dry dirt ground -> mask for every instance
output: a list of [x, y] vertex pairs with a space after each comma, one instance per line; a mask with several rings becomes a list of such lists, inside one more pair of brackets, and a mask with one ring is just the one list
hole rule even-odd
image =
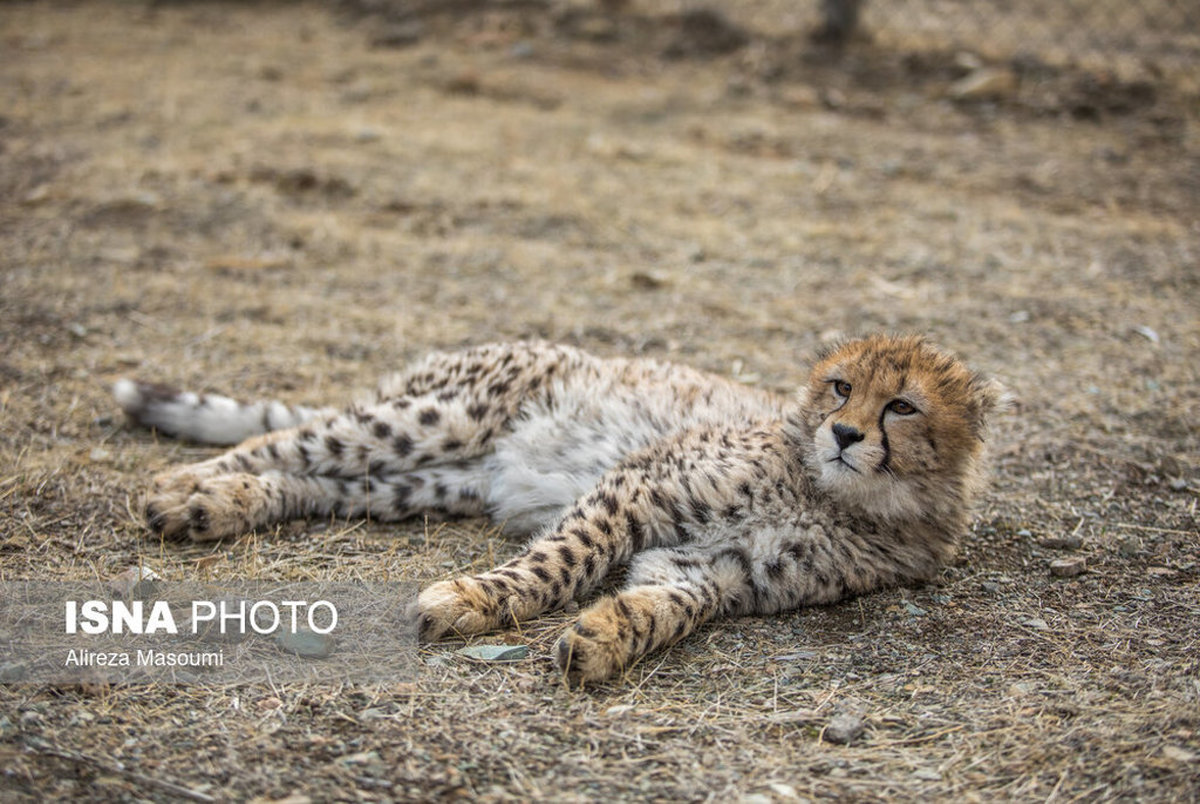
[[[0, 686], [0, 798], [207, 799], [766, 800], [1193, 800], [1200, 795], [1200, 551], [1197, 514], [1200, 399], [1200, 107], [1194, 75], [1013, 62], [995, 97], [955, 99], [949, 88], [977, 65], [960, 55], [859, 40], [840, 54], [812, 46], [801, 32], [748, 24], [754, 3], [730, 0], [721, 15], [546, 2], [408, 4], [13, 3], [0, 7], [0, 578], [109, 578], [142, 559], [168, 578], [441, 578], [516, 551], [485, 524], [302, 522], [213, 546], [158, 545], [130, 512], [152, 472], [211, 452], [125, 428], [106, 387], [121, 375], [294, 402], [343, 400], [426, 349], [530, 336], [684, 361], [764, 386], [789, 388], [825, 339], [883, 329], [925, 331], [1009, 385], [1021, 402], [995, 429], [996, 480], [958, 561], [935, 583], [772, 618], [719, 623], [632, 669], [626, 678], [582, 692], [563, 687], [549, 654], [566, 614], [479, 641], [529, 645], [529, 658], [505, 665], [470, 662], [446, 644], [423, 647], [415, 682], [374, 687]], [[844, 713], [866, 727], [848, 746], [823, 740], [831, 719]], [[1083, 575], [1055, 578], [1052, 560], [1085, 557]]]

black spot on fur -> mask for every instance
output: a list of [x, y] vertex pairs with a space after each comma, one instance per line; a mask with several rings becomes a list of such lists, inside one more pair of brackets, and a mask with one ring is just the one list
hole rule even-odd
[[396, 484], [393, 494], [393, 505], [397, 511], [407, 510], [413, 491], [412, 487], [406, 484]]
[[393, 439], [392, 444], [392, 448], [396, 455], [402, 458], [408, 457], [412, 452], [415, 446], [412, 438], [406, 434], [400, 434]]
[[443, 452], [452, 452], [461, 449], [463, 445], [461, 441], [457, 439], [446, 439], [442, 445]]
[[558, 551], [562, 562], [568, 567], [574, 567], [577, 563], [577, 558], [574, 553], [568, 545], [561, 545]]
[[550, 574], [543, 568], [539, 566], [532, 567], [533, 574], [542, 582], [549, 582], [551, 578]]
[[[640, 631], [640, 636], [646, 645], [652, 642], [654, 637], [657, 633], [659, 627], [657, 618], [653, 612], [648, 612], [646, 625], [644, 631]], [[635, 633], [638, 632], [635, 626]]]
[[642, 550], [645, 543], [645, 535], [644, 530], [641, 524], [636, 518], [631, 511], [626, 511], [626, 525], [630, 541], [635, 552]]
[[619, 504], [615, 496], [606, 492], [601, 495], [599, 501], [610, 515], [616, 514], [619, 508]]
[[425, 408], [419, 413], [418, 418], [419, 423], [424, 426], [435, 426], [441, 419], [441, 413], [435, 408]]
[[328, 452], [335, 457], [339, 457], [342, 453], [344, 445], [339, 439], [331, 435], [325, 438], [325, 445]]
[[490, 409], [488, 405], [484, 403], [476, 403], [467, 407], [466, 411], [469, 418], [476, 422], [482, 421], [487, 415]]
[[386, 440], [390, 438], [392, 434], [392, 429], [390, 425], [383, 421], [376, 421], [372, 428], [372, 432], [375, 437], [381, 440]]

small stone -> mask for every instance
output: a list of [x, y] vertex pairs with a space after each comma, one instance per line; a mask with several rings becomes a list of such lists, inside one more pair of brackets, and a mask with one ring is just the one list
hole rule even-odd
[[463, 648], [455, 651], [456, 654], [483, 661], [497, 662], [514, 661], [525, 659], [528, 655], [528, 647], [524, 645], [476, 645]]
[[1145, 338], [1152, 343], [1156, 345], [1160, 343], [1160, 335], [1152, 328], [1145, 325], [1141, 325], [1134, 327], [1134, 332]]
[[643, 271], [639, 271], [631, 274], [630, 281], [634, 288], [641, 290], [658, 290], [669, 284], [668, 280], [661, 275]]
[[994, 582], [986, 581], [980, 583], [980, 590], [988, 594], [996, 594], [1000, 592], [1000, 585]]
[[918, 617], [927, 615], [927, 611], [919, 607], [908, 601], [904, 601], [903, 607], [906, 613], [912, 616]]
[[147, 599], [153, 596], [161, 576], [148, 566], [144, 565], [137, 565], [129, 568], [108, 582], [112, 593], [120, 598], [130, 600]]
[[7, 662], [0, 665], [0, 683], [9, 683], [23, 680], [26, 676], [26, 669], [25, 665], [15, 662]]
[[1045, 620], [1040, 618], [1031, 618], [1022, 622], [1021, 625], [1038, 630], [1048, 630], [1049, 626]]
[[333, 655], [336, 641], [330, 634], [321, 634], [301, 628], [294, 632], [281, 632], [276, 638], [276, 644], [283, 651], [305, 658], [323, 659]]
[[785, 800], [794, 800], [799, 798], [798, 791], [794, 786], [780, 782], [773, 782], [768, 785], [769, 789], [776, 795]]
[[40, 184], [24, 195], [21, 200], [23, 204], [30, 205], [36, 205], [46, 200], [49, 196], [49, 186], [46, 184]]
[[1016, 93], [1018, 83], [1015, 75], [1011, 70], [982, 68], [974, 71], [951, 85], [948, 91], [950, 96], [958, 100], [997, 100], [1009, 97]]
[[813, 109], [820, 105], [821, 99], [818, 90], [810, 86], [804, 85], [794, 86], [780, 91], [779, 100], [782, 105], [795, 109]]
[[1168, 481], [1168, 487], [1173, 491], [1180, 492], [1188, 490], [1189, 485], [1187, 480], [1181, 477], [1177, 477]]
[[844, 745], [848, 744], [860, 736], [865, 728], [865, 722], [860, 718], [854, 715], [846, 713], [841, 713], [833, 717], [822, 732], [821, 737], [824, 741], [835, 744]]
[[418, 21], [411, 21], [386, 27], [371, 39], [371, 46], [378, 48], [389, 48], [396, 49], [410, 47], [420, 42], [424, 34], [424, 26]]
[[1190, 750], [1178, 746], [1167, 745], [1162, 748], [1162, 753], [1164, 757], [1173, 761], [1180, 762], [1194, 762], [1197, 758], [1197, 754]]
[[1117, 550], [1122, 557], [1130, 558], [1135, 557], [1142, 552], [1143, 545], [1141, 539], [1134, 535], [1130, 535], [1121, 539], [1117, 545]]
[[913, 778], [924, 781], [940, 781], [942, 777], [940, 773], [933, 769], [924, 768], [916, 770], [912, 774]]
[[1051, 562], [1050, 567], [1051, 574], [1057, 577], [1072, 577], [1077, 576], [1086, 571], [1086, 557], [1082, 556], [1074, 556], [1069, 558], [1059, 559]]
[[1074, 535], [1063, 537], [1051, 537], [1043, 539], [1039, 542], [1040, 546], [1047, 549], [1062, 550], [1072, 550], [1077, 549], [1082, 546], [1082, 539]]

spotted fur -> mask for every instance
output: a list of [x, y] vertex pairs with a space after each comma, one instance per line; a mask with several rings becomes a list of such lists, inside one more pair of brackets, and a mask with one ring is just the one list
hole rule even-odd
[[681, 639], [711, 617], [778, 612], [807, 604], [827, 603], [892, 584], [928, 579], [955, 550], [982, 482], [982, 445], [987, 415], [1001, 402], [1001, 390], [922, 338], [877, 336], [846, 343], [821, 357], [798, 393], [787, 398], [687, 368], [650, 360], [602, 359], [570, 347], [538, 343], [501, 344], [430, 356], [382, 383], [374, 396], [341, 412], [259, 403], [256, 407], [124, 381], [113, 390], [131, 419], [178, 436], [220, 443], [257, 433], [233, 449], [208, 461], [171, 470], [155, 479], [144, 508], [148, 527], [166, 538], [218, 539], [295, 517], [330, 515], [396, 520], [423, 513], [490, 516], [511, 531], [534, 535], [521, 555], [490, 571], [436, 583], [421, 592], [418, 604], [422, 638], [477, 633], [511, 625], [588, 596], [617, 565], [630, 565], [624, 587], [583, 611], [557, 644], [557, 663], [572, 680], [593, 681], [619, 674], [648, 652]]

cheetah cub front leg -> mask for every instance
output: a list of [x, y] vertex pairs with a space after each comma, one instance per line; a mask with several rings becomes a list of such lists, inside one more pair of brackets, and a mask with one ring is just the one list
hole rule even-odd
[[656, 521], [663, 516], [646, 493], [643, 477], [634, 478], [627, 469], [618, 468], [609, 472], [592, 492], [582, 498], [553, 528], [531, 542], [523, 554], [490, 571], [434, 584], [421, 592], [418, 602], [420, 638], [432, 641], [448, 634], [468, 635], [506, 627], [562, 607], [595, 588], [613, 566], [623, 563], [635, 552], [656, 541]]

